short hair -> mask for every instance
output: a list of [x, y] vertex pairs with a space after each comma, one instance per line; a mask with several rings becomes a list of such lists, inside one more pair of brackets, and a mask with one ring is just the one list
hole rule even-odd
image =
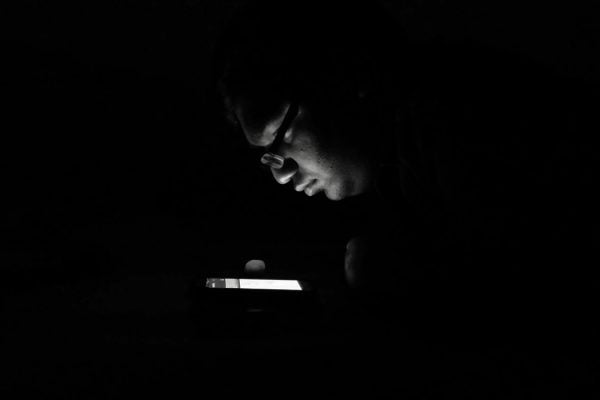
[[366, 95], [380, 103], [390, 98], [389, 90], [396, 74], [402, 76], [401, 65], [394, 63], [395, 52], [390, 49], [392, 42], [396, 44], [404, 40], [404, 36], [381, 6], [373, 1], [353, 2], [262, 0], [246, 3], [233, 15], [216, 48], [215, 61], [216, 87], [230, 119], [235, 119], [232, 106], [240, 96], [250, 95], [267, 103], [288, 99], [295, 99], [332, 112], [354, 108], [361, 97]]

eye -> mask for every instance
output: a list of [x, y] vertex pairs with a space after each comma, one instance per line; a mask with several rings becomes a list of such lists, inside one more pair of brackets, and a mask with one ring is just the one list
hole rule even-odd
[[297, 103], [292, 103], [288, 109], [284, 118], [281, 124], [275, 133], [276, 137], [274, 142], [278, 142], [285, 141], [286, 143], [290, 143], [292, 138], [293, 130], [292, 125], [296, 119], [299, 112], [299, 107]]
[[294, 134], [294, 130], [293, 127], [289, 127], [287, 131], [285, 133], [283, 139], [284, 142], [290, 144], [288, 143], [292, 143]]

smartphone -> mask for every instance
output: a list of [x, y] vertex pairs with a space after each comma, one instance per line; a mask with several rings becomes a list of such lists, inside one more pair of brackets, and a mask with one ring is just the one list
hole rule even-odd
[[255, 312], [264, 311], [296, 311], [302, 309], [307, 309], [315, 305], [316, 297], [312, 285], [303, 280], [283, 279], [259, 279], [240, 277], [204, 277], [198, 284], [202, 303], [205, 308], [235, 311]]
[[217, 289], [237, 289], [260, 290], [274, 290], [297, 291], [308, 290], [307, 284], [297, 280], [269, 279], [256, 279], [234, 278], [206, 278], [206, 288]]

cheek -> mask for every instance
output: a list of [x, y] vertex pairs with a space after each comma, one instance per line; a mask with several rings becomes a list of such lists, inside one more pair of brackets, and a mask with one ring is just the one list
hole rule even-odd
[[292, 133], [295, 135], [295, 139], [292, 143], [293, 152], [289, 154], [298, 164], [301, 169], [306, 173], [328, 181], [337, 179], [348, 171], [348, 163], [344, 161], [344, 157], [342, 147], [319, 139], [311, 130], [301, 129]]
[[289, 156], [308, 172], [314, 172], [326, 169], [330, 162], [330, 157], [321, 147], [318, 142], [305, 132], [302, 132], [302, 135], [299, 135], [298, 139], [293, 142], [292, 147], [293, 149]]
[[319, 151], [315, 151], [313, 152], [308, 152], [304, 154], [304, 166], [307, 172], [315, 174], [322, 178], [330, 178], [339, 173], [340, 166], [336, 163], [335, 155]]

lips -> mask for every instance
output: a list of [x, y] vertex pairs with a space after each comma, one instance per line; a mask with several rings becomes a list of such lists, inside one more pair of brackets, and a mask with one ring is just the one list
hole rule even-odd
[[306, 189], [305, 188], [304, 192], [307, 196], [311, 196], [315, 193], [314, 192], [312, 187], [310, 187]]
[[310, 188], [317, 182], [316, 179], [313, 179], [300, 183], [293, 188], [298, 192], [305, 191], [308, 189], [312, 189]]
[[304, 190], [305, 194], [308, 196], [313, 196], [318, 190], [317, 184], [317, 180], [313, 180]]

